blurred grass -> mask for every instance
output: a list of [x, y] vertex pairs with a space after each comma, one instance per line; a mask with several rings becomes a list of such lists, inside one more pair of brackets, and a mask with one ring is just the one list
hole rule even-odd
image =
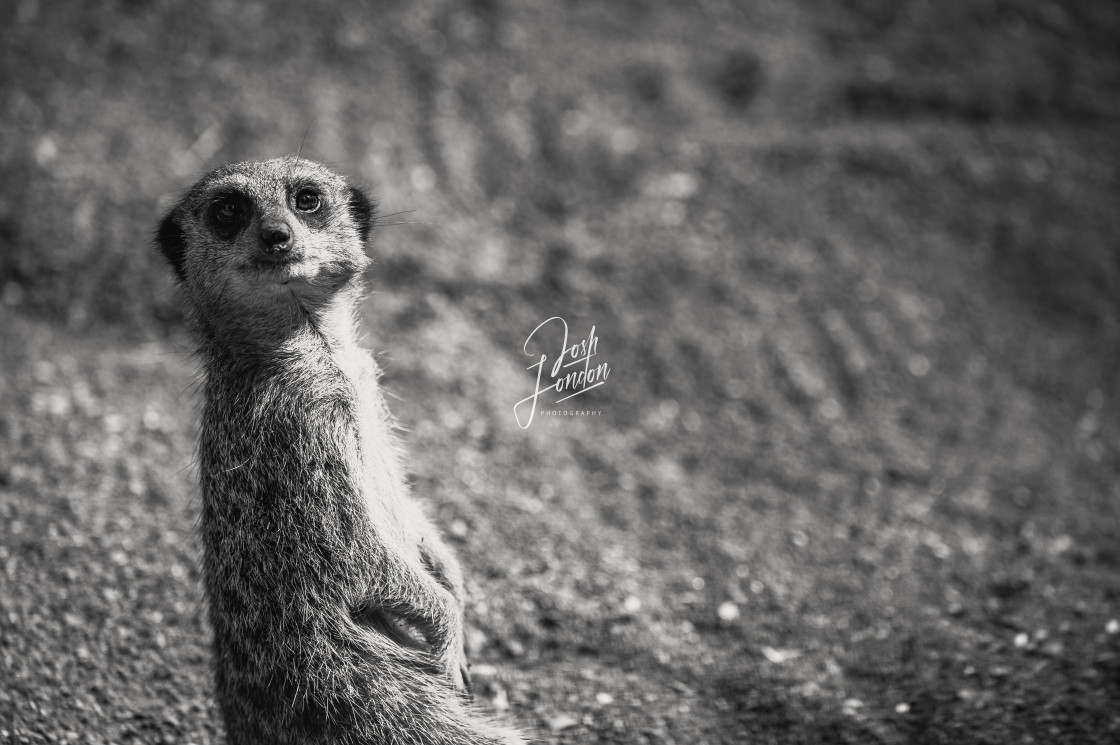
[[[1117, 610], [1120, 321], [1118, 231], [1120, 20], [1115, 4], [1026, 2], [660, 3], [336, 3], [128, 2], [74, 6], [23, 1], [0, 36], [0, 299], [3, 303], [0, 478], [4, 669], [13, 684], [0, 704], [27, 742], [53, 741], [82, 720], [58, 690], [83, 703], [91, 738], [210, 742], [214, 733], [191, 542], [190, 451], [189, 361], [166, 353], [182, 342], [177, 300], [147, 241], [160, 211], [198, 174], [222, 162], [302, 150], [370, 186], [388, 216], [377, 234], [366, 315], [412, 455], [413, 479], [452, 534], [469, 570], [474, 658], [501, 668], [487, 695], [554, 742], [907, 742], [1106, 741], [1117, 732], [1117, 636], [1103, 631]], [[580, 334], [595, 324], [614, 377], [589, 403], [606, 416], [514, 427], [511, 410], [530, 384], [519, 349], [529, 330], [558, 313]]]

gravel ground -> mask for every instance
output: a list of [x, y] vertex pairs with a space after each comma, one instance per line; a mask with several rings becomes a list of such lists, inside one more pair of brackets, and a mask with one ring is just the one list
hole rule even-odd
[[[990, 2], [700, 3], [417, 3], [371, 12], [358, 5], [130, 1], [67, 10], [21, 1], [0, 38], [0, 408], [0, 742], [220, 743], [209, 673], [208, 632], [199, 584], [194, 449], [197, 372], [170, 282], [147, 242], [160, 212], [199, 172], [225, 161], [303, 150], [368, 184], [383, 204], [363, 321], [384, 368], [415, 484], [462, 558], [469, 578], [468, 640], [482, 700], [546, 743], [1111, 743], [1120, 737], [1120, 418], [1119, 141], [1120, 11], [1101, 3]], [[561, 314], [577, 339], [594, 327], [611, 377], [570, 407], [602, 415], [514, 420], [513, 405], [533, 390], [521, 345], [537, 323]]]

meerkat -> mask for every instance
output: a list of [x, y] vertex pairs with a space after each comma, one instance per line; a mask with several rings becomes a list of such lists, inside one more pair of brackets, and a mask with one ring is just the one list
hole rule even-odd
[[375, 361], [357, 342], [356, 311], [369, 261], [364, 250], [376, 210], [366, 194], [324, 166], [296, 157], [223, 166], [200, 179], [168, 212], [158, 228], [157, 243], [183, 291], [197, 340], [204, 381], [199, 450], [203, 571], [213, 637], [216, 694], [231, 745], [388, 744], [464, 745], [525, 743], [520, 735], [472, 709], [463, 644], [463, 579], [456, 559], [407, 488]]

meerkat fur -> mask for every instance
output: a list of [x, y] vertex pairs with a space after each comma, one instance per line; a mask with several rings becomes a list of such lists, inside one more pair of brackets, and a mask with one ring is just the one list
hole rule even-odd
[[364, 247], [374, 221], [374, 206], [364, 193], [327, 168], [297, 157], [223, 166], [201, 179], [165, 214], [156, 243], [181, 286], [197, 338], [204, 379], [199, 451], [204, 582], [213, 634], [216, 694], [231, 745], [407, 745], [523, 744], [524, 738], [471, 708], [463, 644], [463, 583], [458, 563], [407, 488], [374, 360], [357, 342], [356, 313], [368, 260]]

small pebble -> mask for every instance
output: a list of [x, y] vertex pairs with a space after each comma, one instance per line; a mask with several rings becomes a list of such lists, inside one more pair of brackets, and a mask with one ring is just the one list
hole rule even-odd
[[566, 714], [560, 714], [548, 720], [548, 725], [551, 731], [558, 732], [565, 730], [578, 725], [579, 721], [573, 716]]
[[740, 610], [736, 603], [729, 601], [725, 601], [718, 607], [718, 615], [721, 620], [728, 623], [736, 621], [740, 616]]
[[761, 651], [764, 657], [770, 662], [776, 664], [782, 664], [788, 661], [795, 659], [801, 655], [801, 651], [788, 649], [776, 649], [769, 647], [763, 647]]

